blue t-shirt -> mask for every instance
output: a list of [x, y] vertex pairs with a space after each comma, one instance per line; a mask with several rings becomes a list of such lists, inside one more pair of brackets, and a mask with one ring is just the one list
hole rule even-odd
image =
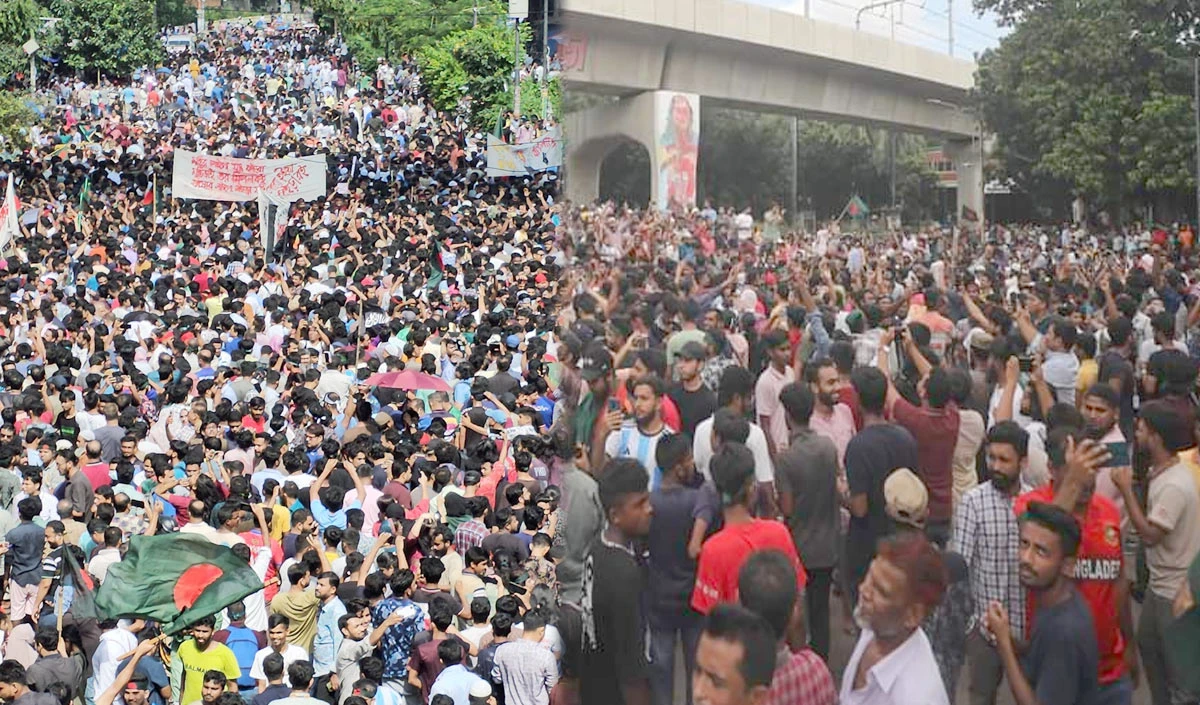
[[346, 510], [352, 508], [361, 508], [361, 502], [357, 500], [353, 501], [350, 506], [339, 509], [335, 512], [331, 512], [326, 508], [320, 500], [312, 503], [311, 509], [312, 517], [318, 524], [323, 531], [330, 526], [335, 526], [343, 531], [346, 527]]

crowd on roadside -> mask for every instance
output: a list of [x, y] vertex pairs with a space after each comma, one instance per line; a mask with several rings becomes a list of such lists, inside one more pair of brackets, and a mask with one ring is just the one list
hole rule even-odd
[[[20, 202], [20, 229], [0, 266], [0, 526], [6, 570], [0, 699], [30, 705], [56, 703], [215, 705], [320, 702], [354, 705], [543, 703], [560, 676], [564, 654], [555, 564], [563, 555], [562, 460], [572, 454], [547, 432], [559, 417], [556, 320], [566, 259], [557, 244], [556, 173], [496, 180], [485, 175], [485, 135], [468, 126], [469, 95], [454, 113], [438, 112], [423, 94], [417, 64], [409, 57], [360, 67], [342, 42], [309, 24], [224, 25], [127, 80], [45, 79], [55, 105], [0, 167], [0, 194], [11, 183]], [[76, 620], [70, 608], [77, 590], [100, 585], [137, 536], [187, 533], [231, 548], [264, 581], [265, 588], [157, 647], [158, 626], [139, 619]], [[175, 149], [239, 158], [327, 155], [328, 196], [288, 207], [273, 251], [262, 248], [256, 204], [182, 200], [170, 196]], [[509, 114], [503, 136], [536, 135], [554, 126]], [[83, 585], [74, 581], [67, 554], [86, 572]]]
[[[583, 703], [815, 704], [995, 702], [1004, 682], [1016, 703], [1131, 703], [1142, 680], [1154, 705], [1197, 702], [1200, 616], [1194, 605], [1200, 586], [1200, 485], [1195, 398], [1200, 343], [1200, 277], [1191, 230], [1135, 226], [1120, 230], [1068, 226], [973, 227], [873, 233], [835, 224], [812, 233], [789, 232], [781, 216], [763, 228], [746, 212], [704, 206], [683, 214], [645, 211], [597, 203], [567, 207], [562, 247], [582, 264], [566, 274], [572, 307], [564, 313], [562, 405], [572, 398], [576, 461], [563, 478], [566, 549], [558, 574], [564, 613], [580, 622], [577, 659], [567, 661]], [[847, 664], [831, 664], [831, 631], [845, 627], [857, 638]], [[674, 672], [681, 651], [686, 677]]]

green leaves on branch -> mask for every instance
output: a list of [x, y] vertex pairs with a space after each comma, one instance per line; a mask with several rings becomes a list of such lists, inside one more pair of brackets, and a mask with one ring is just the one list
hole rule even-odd
[[977, 81], [980, 103], [989, 129], [999, 137], [995, 157], [1005, 171], [1045, 207], [1052, 198], [1061, 209], [1067, 189], [1084, 194], [1091, 202], [1116, 214], [1140, 202], [1175, 198], [1193, 188], [1194, 132], [1191, 115], [1191, 68], [1181, 44], [1183, 35], [1195, 27], [1198, 15], [1187, 17], [1176, 0], [1080, 0], [1066, 3], [1047, 0], [976, 0], [976, 8], [996, 11], [1013, 24], [1014, 31], [981, 58]]
[[28, 128], [35, 120], [36, 116], [35, 111], [27, 105], [28, 94], [3, 91], [0, 95], [0, 153], [15, 153], [29, 145]]

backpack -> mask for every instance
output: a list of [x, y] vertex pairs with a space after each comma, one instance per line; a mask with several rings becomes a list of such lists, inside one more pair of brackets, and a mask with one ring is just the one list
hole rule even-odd
[[225, 644], [234, 654], [242, 675], [237, 679], [237, 683], [240, 688], [251, 687], [255, 685], [255, 680], [250, 674], [256, 655], [260, 648], [257, 633], [248, 627], [231, 625], [227, 627], [228, 634]]

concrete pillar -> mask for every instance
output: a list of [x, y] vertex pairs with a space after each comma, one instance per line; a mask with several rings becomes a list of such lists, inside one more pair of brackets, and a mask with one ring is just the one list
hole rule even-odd
[[694, 206], [696, 197], [699, 124], [699, 96], [665, 91], [652, 91], [621, 98], [616, 101], [566, 115], [564, 129], [567, 141], [565, 185], [567, 197], [574, 202], [589, 202], [599, 197], [600, 168], [605, 158], [623, 141], [634, 141], [645, 147], [650, 157], [651, 204], [661, 208]]
[[973, 140], [949, 141], [945, 147], [945, 152], [952, 162], [957, 175], [956, 209], [955, 216], [961, 222], [965, 206], [975, 212], [978, 218], [982, 220], [985, 216], [983, 197], [983, 174], [979, 142]]

